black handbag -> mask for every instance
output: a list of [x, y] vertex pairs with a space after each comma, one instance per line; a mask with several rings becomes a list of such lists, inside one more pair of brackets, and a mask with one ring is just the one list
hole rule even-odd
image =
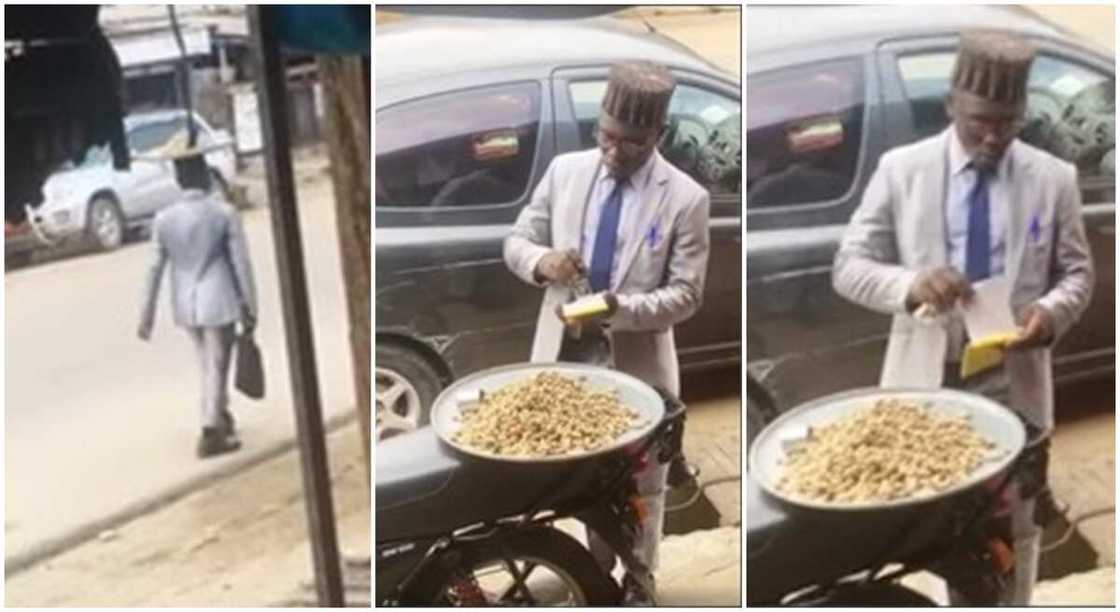
[[262, 399], [265, 394], [265, 382], [261, 352], [250, 332], [241, 334], [237, 339], [236, 356], [235, 387], [246, 396], [253, 399]]

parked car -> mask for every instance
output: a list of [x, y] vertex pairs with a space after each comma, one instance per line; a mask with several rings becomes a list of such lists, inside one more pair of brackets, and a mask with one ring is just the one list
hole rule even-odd
[[[52, 246], [76, 239], [86, 239], [99, 250], [112, 250], [121, 245], [130, 231], [148, 223], [159, 210], [175, 202], [179, 191], [172, 162], [147, 159], [142, 155], [163, 146], [178, 132], [186, 129], [186, 111], [173, 110], [135, 114], [125, 118], [125, 131], [133, 157], [129, 171], [114, 170], [107, 147], [92, 147], [81, 162], [67, 165], [50, 176], [43, 185], [43, 202], [37, 206], [27, 205], [27, 227], [11, 230], [17, 235], [30, 233], [36, 237], [37, 246]], [[232, 139], [226, 131], [213, 129], [198, 115], [193, 116], [203, 146], [214, 145], [216, 149], [206, 154], [217, 188], [226, 190], [235, 173], [236, 163]]]
[[748, 421], [756, 425], [805, 400], [843, 389], [877, 384], [890, 319], [843, 300], [832, 288], [829, 273], [838, 242], [881, 155], [888, 149], [935, 134], [949, 125], [943, 105], [961, 29], [983, 27], [1018, 32], [1038, 44], [1039, 52], [1031, 73], [1025, 126], [1021, 138], [1078, 165], [1085, 222], [1097, 271], [1097, 285], [1090, 305], [1081, 320], [1055, 347], [1054, 370], [1058, 385], [1114, 372], [1115, 187], [1114, 58], [1111, 52], [1095, 48], [1023, 10], [1006, 7], [833, 7], [750, 7], [746, 10], [747, 122], [746, 295], [748, 388], [753, 390]]
[[592, 134], [611, 63], [642, 57], [668, 66], [679, 82], [670, 107], [671, 122], [660, 151], [671, 161], [711, 191], [711, 249], [703, 308], [697, 315], [677, 328], [677, 344], [683, 369], [739, 363], [741, 342], [741, 91], [738, 80], [667, 37], [608, 18], [555, 21], [417, 18], [379, 27], [376, 38], [376, 168], [375, 201], [376, 287], [376, 383], [379, 438], [426, 423], [428, 407], [440, 389], [458, 377], [487, 367], [528, 360], [542, 292], [516, 278], [502, 262], [502, 242], [551, 160], [559, 154], [595, 147]]

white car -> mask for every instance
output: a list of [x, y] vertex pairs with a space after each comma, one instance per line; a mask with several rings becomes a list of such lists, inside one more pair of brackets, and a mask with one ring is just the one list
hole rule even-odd
[[[113, 168], [107, 147], [93, 147], [78, 165], [69, 164], [50, 176], [43, 185], [44, 202], [36, 207], [27, 206], [28, 223], [39, 242], [51, 247], [68, 240], [84, 238], [101, 250], [113, 250], [123, 243], [129, 231], [147, 224], [159, 210], [175, 202], [180, 194], [172, 162], [147, 159], [142, 155], [166, 144], [178, 132], [185, 129], [186, 111], [178, 110], [134, 114], [125, 118], [125, 129], [132, 155], [131, 170], [120, 171]], [[236, 164], [232, 138], [226, 131], [212, 129], [197, 113], [194, 117], [201, 145], [216, 147], [205, 155], [216, 187], [228, 193], [229, 182], [234, 176]]]

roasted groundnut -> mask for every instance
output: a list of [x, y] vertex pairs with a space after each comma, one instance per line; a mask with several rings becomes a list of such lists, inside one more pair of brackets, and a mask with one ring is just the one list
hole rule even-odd
[[827, 425], [811, 429], [808, 438], [794, 444], [787, 454], [782, 472], [776, 484], [778, 490], [814, 501], [839, 502], [886, 501], [932, 494], [952, 486], [966, 477], [984, 462], [998, 454], [994, 443], [974, 430], [966, 416], [950, 416], [938, 413], [927, 407], [898, 399], [881, 399], [870, 408], [858, 411]]
[[636, 425], [638, 413], [620, 403], [616, 391], [595, 391], [587, 389], [582, 381], [553, 372], [541, 372], [530, 379], [510, 384], [495, 391], [485, 394], [479, 404], [462, 412], [462, 426], [452, 437], [457, 443], [494, 454], [514, 456], [554, 456], [582, 450], [594, 450], [612, 441]]

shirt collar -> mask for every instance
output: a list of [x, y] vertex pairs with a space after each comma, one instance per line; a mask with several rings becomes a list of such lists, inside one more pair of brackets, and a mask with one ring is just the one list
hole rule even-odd
[[[955, 125], [949, 125], [949, 161], [951, 175], [956, 176], [967, 170], [972, 160], [965, 151], [963, 145], [959, 139]], [[998, 179], [1004, 178], [1009, 176], [1011, 161], [1016, 144], [1014, 139], [1009, 145], [996, 167], [994, 177]]]
[[[631, 187], [640, 188], [635, 186], [644, 186], [648, 180], [655, 162], [655, 158], [659, 155], [655, 149], [647, 160], [629, 177], [628, 182]], [[612, 187], [615, 179], [605, 171], [600, 174], [599, 181], [609, 181]]]

